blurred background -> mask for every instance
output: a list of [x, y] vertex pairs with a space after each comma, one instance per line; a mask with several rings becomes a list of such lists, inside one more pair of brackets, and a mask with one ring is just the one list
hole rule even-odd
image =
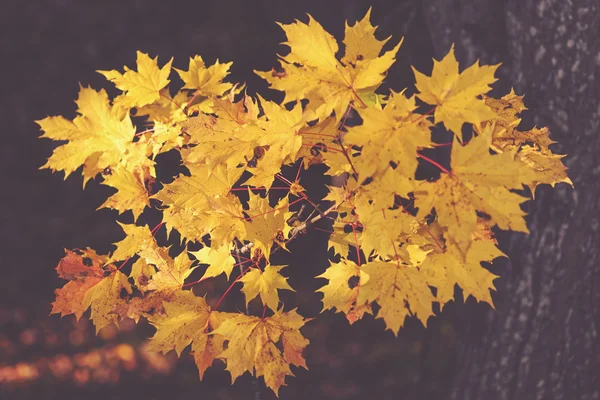
[[[251, 71], [274, 67], [286, 35], [274, 22], [289, 23], [310, 14], [341, 41], [345, 22], [355, 23], [372, 6], [372, 23], [379, 26], [378, 39], [392, 35], [391, 43], [406, 39], [383, 87], [414, 93], [411, 66], [429, 74], [433, 57], [440, 60], [453, 42], [462, 68], [480, 59], [483, 64], [503, 63], [493, 94], [501, 96], [514, 86], [529, 108], [521, 127], [550, 126], [556, 153], [570, 153], [565, 162], [576, 187], [538, 188], [535, 201], [526, 204], [532, 234], [499, 233], [501, 247], [511, 258], [511, 262], [500, 260], [490, 269], [503, 277], [497, 280], [496, 311], [470, 300], [449, 305], [425, 327], [411, 318], [396, 338], [381, 322], [368, 317], [349, 327], [343, 315], [325, 312], [301, 330], [311, 342], [305, 353], [310, 370], [294, 369], [279, 397], [286, 399], [483, 399], [599, 399], [600, 395], [595, 377], [600, 366], [598, 292], [600, 271], [598, 206], [600, 169], [598, 165], [600, 110], [600, 12], [597, 0], [411, 0], [285, 1], [269, 0], [173, 1], [3, 0], [0, 5], [0, 50], [2, 75], [0, 165], [1, 188], [0, 205], [0, 390], [6, 399], [104, 398], [187, 399], [272, 399], [274, 395], [246, 373], [232, 386], [222, 363], [216, 362], [200, 383], [195, 365], [186, 351], [178, 361], [173, 353], [163, 356], [145, 351], [145, 340], [154, 330], [145, 323], [124, 322], [120, 329], [107, 328], [97, 336], [85, 315], [78, 323], [74, 317], [49, 316], [54, 289], [64, 284], [53, 270], [66, 249], [91, 247], [106, 253], [123, 236], [111, 210], [94, 211], [112, 191], [92, 181], [84, 191], [81, 177], [38, 171], [55, 146], [48, 140], [38, 140], [39, 128], [33, 121], [52, 114], [74, 118], [78, 84], [113, 89], [95, 70], [121, 69], [123, 65], [134, 66], [136, 49], [159, 57], [160, 66], [173, 55], [175, 67], [187, 69], [188, 58], [199, 53], [207, 63], [234, 61], [229, 81], [247, 83], [250, 95], [257, 92], [274, 101], [281, 98]], [[292, 244], [293, 257], [282, 257], [297, 293], [284, 298], [286, 304], [297, 304], [302, 315], [315, 316], [320, 310], [320, 295], [313, 293], [323, 282], [311, 279], [328, 267], [324, 234], [313, 232]], [[306, 173], [305, 181], [317, 186], [319, 170]], [[225, 280], [204, 289], [221, 293]], [[244, 302], [232, 295], [228, 308], [233, 309]]]

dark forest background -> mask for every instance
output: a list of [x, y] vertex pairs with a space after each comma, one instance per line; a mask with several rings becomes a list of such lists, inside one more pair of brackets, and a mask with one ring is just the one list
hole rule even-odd
[[[2, 75], [0, 165], [0, 271], [0, 389], [7, 399], [104, 398], [186, 399], [190, 398], [239, 399], [273, 398], [272, 394], [246, 374], [232, 386], [221, 363], [209, 370], [201, 383], [189, 354], [178, 360], [145, 353], [144, 338], [152, 334], [150, 326], [123, 324], [121, 331], [107, 329], [97, 338], [85, 317], [77, 324], [73, 317], [48, 316], [54, 289], [63, 284], [53, 271], [65, 248], [92, 247], [106, 252], [122, 235], [111, 210], [94, 211], [112, 191], [93, 182], [83, 191], [81, 177], [38, 171], [55, 146], [50, 141], [37, 139], [40, 133], [33, 121], [52, 114], [74, 117], [78, 82], [98, 89], [111, 86], [96, 71], [135, 65], [135, 50], [142, 50], [165, 61], [174, 56], [174, 66], [186, 69], [188, 57], [199, 54], [208, 62], [233, 61], [231, 81], [246, 82], [250, 93], [258, 92], [277, 100], [277, 95], [252, 70], [267, 70], [276, 65], [276, 54], [284, 51], [284, 34], [274, 21], [288, 23], [309, 13], [340, 40], [343, 36], [344, 21], [355, 22], [373, 5], [372, 23], [379, 26], [378, 37], [406, 38], [384, 88], [413, 90], [412, 66], [429, 74], [433, 58], [440, 59], [454, 42], [462, 68], [480, 59], [483, 64], [502, 63], [493, 94], [502, 95], [513, 86], [529, 106], [521, 127], [549, 126], [557, 153], [568, 153], [565, 162], [575, 186], [539, 187], [535, 201], [525, 203], [532, 235], [501, 233], [498, 240], [512, 261], [499, 261], [491, 268], [502, 277], [496, 281], [495, 309], [470, 301], [448, 305], [440, 316], [430, 319], [427, 329], [411, 319], [396, 338], [380, 321], [367, 318], [350, 327], [341, 314], [325, 313], [302, 330], [312, 342], [306, 352], [310, 371], [299, 369], [280, 392], [282, 399], [600, 399], [600, 255], [600, 162], [600, 2], [596, 0], [445, 0], [163, 1], [3, 0], [0, 4], [0, 71]], [[302, 284], [293, 300], [304, 315], [315, 315], [320, 309], [319, 295], [310, 294], [321, 282], [305, 278], [319, 274], [328, 265], [324, 238], [318, 234], [296, 241], [288, 272]]]

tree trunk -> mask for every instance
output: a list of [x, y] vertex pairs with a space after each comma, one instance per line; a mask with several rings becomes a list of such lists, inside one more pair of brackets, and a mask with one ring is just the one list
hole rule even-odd
[[500, 76], [520, 94], [525, 94], [525, 103], [529, 107], [522, 125], [550, 126], [551, 138], [561, 143], [553, 146], [556, 152], [569, 154], [564, 160], [576, 188], [561, 184], [554, 188], [538, 187], [534, 201], [528, 204], [530, 236], [511, 233], [511, 244], [506, 250], [511, 260], [508, 268], [503, 268], [497, 281], [496, 309], [480, 312], [482, 305], [469, 304], [458, 312], [465, 314], [475, 305], [480, 318], [471, 313], [461, 317], [459, 363], [451, 395], [451, 399], [600, 399], [600, 257], [600, 225], [598, 209], [600, 193], [600, 4], [597, 0], [426, 0], [423, 5], [437, 57], [443, 56], [453, 41], [461, 64], [466, 67], [479, 58], [485, 63], [503, 62]]

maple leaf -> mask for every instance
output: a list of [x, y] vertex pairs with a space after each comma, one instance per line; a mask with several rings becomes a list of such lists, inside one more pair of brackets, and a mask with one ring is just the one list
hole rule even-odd
[[147, 147], [151, 157], [154, 160], [157, 155], [180, 147], [183, 145], [183, 140], [180, 128], [175, 125], [171, 125], [163, 123], [155, 119], [153, 129], [136, 135], [139, 137], [139, 143]]
[[477, 225], [477, 211], [487, 214], [493, 223], [503, 229], [508, 229], [527, 233], [528, 231], [520, 204], [527, 199], [509, 190], [512, 189], [521, 189], [520, 171], [523, 165], [520, 161], [514, 159], [514, 154], [507, 152], [493, 155], [489, 153], [492, 137], [492, 129], [490, 128], [464, 146], [460, 146], [456, 137], [452, 149], [451, 160], [452, 172], [444, 173], [436, 182], [422, 182], [415, 192], [415, 206], [419, 208], [418, 218], [422, 218], [434, 208], [442, 225], [448, 226], [448, 232], [464, 255], [472, 242], [471, 236]]
[[511, 92], [500, 99], [485, 98], [487, 104], [491, 106], [497, 114], [497, 118], [484, 123], [482, 130], [492, 126], [493, 136], [491, 146], [496, 152], [516, 151], [516, 157], [522, 161], [524, 165], [521, 171], [522, 183], [530, 187], [533, 196], [538, 184], [549, 184], [553, 186], [562, 182], [573, 185], [566, 172], [567, 169], [562, 162], [563, 155], [554, 154], [549, 147], [554, 141], [550, 139], [548, 127], [536, 128], [526, 131], [520, 131], [516, 129], [521, 120], [516, 116], [525, 108], [522, 102], [522, 96], [517, 96], [512, 89]]
[[174, 206], [188, 209], [192, 209], [200, 213], [210, 210], [210, 198], [218, 196], [226, 196], [233, 185], [241, 175], [241, 171], [236, 169], [228, 170], [221, 166], [211, 170], [205, 165], [190, 165], [191, 176], [181, 175], [171, 183], [164, 185], [163, 189], [152, 197], [169, 206]]
[[[222, 335], [214, 334], [212, 335], [204, 335], [200, 337], [192, 342], [192, 351], [195, 363], [199, 371], [200, 380], [203, 380], [203, 375], [207, 368], [210, 367], [215, 359], [223, 353], [225, 339]], [[211, 332], [218, 328], [222, 322], [229, 318], [230, 314], [211, 311], [208, 321], [208, 327], [203, 331], [207, 332]]]
[[413, 177], [417, 167], [417, 149], [429, 147], [431, 143], [429, 124], [426, 119], [421, 119], [419, 123], [412, 123], [420, 116], [412, 114], [416, 108], [415, 97], [406, 98], [403, 93], [392, 93], [384, 110], [372, 107], [358, 110], [363, 124], [349, 128], [344, 140], [354, 145], [361, 147], [361, 155], [352, 161], [362, 179], [388, 170], [391, 162], [395, 163], [403, 176]]
[[303, 139], [299, 132], [306, 124], [302, 111], [302, 107], [299, 103], [290, 111], [275, 103], [265, 100], [259, 96], [260, 102], [264, 112], [263, 118], [256, 121], [257, 126], [264, 130], [264, 134], [257, 140], [257, 146], [265, 150], [258, 159], [256, 167], [247, 168], [253, 175], [246, 183], [250, 185], [263, 186], [269, 190], [273, 181], [273, 176], [281, 170], [281, 166], [295, 162], [299, 151], [303, 143]]
[[285, 213], [288, 207], [288, 197], [281, 199], [275, 208], [270, 207], [268, 198], [264, 198], [249, 191], [249, 208], [254, 213], [249, 220], [244, 220], [246, 232], [245, 239], [254, 243], [255, 249], [260, 249], [268, 261], [273, 241], [277, 241], [278, 232], [282, 232], [286, 224], [286, 217]]
[[229, 73], [232, 62], [220, 64], [218, 60], [212, 65], [207, 68], [201, 56], [197, 55], [189, 59], [189, 67], [187, 71], [174, 68], [185, 83], [183, 89], [193, 89], [197, 95], [206, 96], [221, 96], [227, 91], [231, 89], [233, 85], [229, 83], [223, 83], [222, 81]]
[[190, 291], [178, 291], [172, 299], [164, 302], [165, 314], [150, 317], [149, 322], [158, 329], [150, 341], [149, 350], [166, 353], [174, 349], [179, 357], [188, 345], [192, 344], [195, 359], [201, 380], [205, 371], [222, 351], [225, 338], [217, 334], [211, 334], [223, 321], [225, 314], [211, 310], [204, 298], [196, 296]]
[[561, 160], [566, 155], [559, 155], [549, 152], [545, 154], [531, 146], [522, 146], [518, 154], [518, 158], [527, 166], [521, 170], [523, 183], [531, 188], [532, 194], [535, 194], [535, 190], [539, 184], [549, 184], [553, 187], [558, 183], [567, 183], [573, 187], [573, 184], [566, 172], [567, 169]]
[[119, 223], [127, 235], [122, 241], [116, 243], [117, 248], [113, 253], [110, 260], [125, 260], [137, 254], [145, 263], [154, 265], [158, 271], [152, 275], [147, 283], [147, 290], [157, 290], [167, 292], [175, 290], [181, 287], [186, 279], [196, 267], [190, 268], [192, 263], [185, 251], [181, 253], [173, 260], [168, 253], [168, 249], [158, 246], [154, 237], [148, 226], [141, 226]]
[[[505, 143], [515, 143], [508, 137], [512, 136], [514, 130], [519, 124], [521, 120], [518, 116], [520, 115], [522, 111], [527, 110], [523, 102], [523, 96], [518, 96], [512, 88], [509, 93], [498, 99], [485, 95], [481, 95], [485, 102], [496, 114], [492, 120], [487, 121], [482, 124], [481, 129], [483, 129], [490, 124], [495, 124], [494, 141], [503, 142], [502, 136], [507, 136]], [[474, 130], [480, 131], [476, 125]]]
[[83, 250], [81, 255], [69, 250], [65, 249], [66, 255], [61, 259], [56, 268], [58, 275], [62, 278], [70, 281], [61, 288], [55, 290], [56, 299], [54, 303], [53, 301], [51, 314], [59, 313], [63, 316], [71, 314], [75, 314], [78, 321], [88, 307], [84, 306], [83, 300], [87, 290], [98, 284], [102, 280], [104, 272], [102, 267], [109, 258], [106, 256], [98, 256], [94, 250], [88, 248]]
[[132, 292], [131, 286], [127, 280], [127, 276], [120, 272], [111, 264], [106, 264], [109, 257], [97, 255], [95, 251], [89, 248], [82, 251], [82, 255], [66, 250], [66, 255], [59, 263], [56, 269], [60, 277], [71, 280], [64, 287], [55, 291], [56, 297], [51, 313], [59, 313], [63, 316], [74, 313], [78, 320], [86, 310], [91, 307], [91, 318], [96, 328], [97, 333], [112, 322], [118, 324], [119, 318], [123, 315], [116, 310], [126, 306], [128, 297]]
[[307, 368], [301, 351], [310, 343], [299, 332], [300, 328], [305, 324], [306, 320], [295, 311], [294, 309], [288, 312], [276, 311], [273, 316], [265, 318], [236, 314], [222, 322], [218, 328], [211, 334], [224, 336], [228, 342], [227, 347], [219, 357], [225, 360], [233, 382], [246, 371], [264, 377], [266, 385], [278, 395], [279, 388], [285, 384], [285, 376], [294, 376], [290, 369], [290, 364]]
[[405, 198], [409, 198], [409, 193], [414, 191], [415, 184], [415, 180], [407, 176], [401, 171], [388, 166], [388, 168], [373, 178], [372, 182], [367, 185], [360, 187], [357, 191], [356, 196], [368, 199], [381, 208], [393, 207], [397, 206], [395, 195], [400, 196]]
[[427, 282], [427, 276], [417, 268], [394, 262], [373, 261], [362, 266], [361, 270], [370, 276], [367, 283], [362, 285], [357, 297], [357, 304], [368, 304], [376, 301], [380, 307], [375, 318], [383, 318], [387, 328], [393, 331], [396, 335], [404, 323], [406, 316], [414, 315], [426, 326], [428, 318], [433, 315], [432, 304], [436, 300]]
[[352, 197], [352, 193], [348, 187], [327, 186], [329, 191], [327, 195], [324, 199], [330, 201], [334, 202], [338, 207], [343, 207], [343, 203], [345, 203], [348, 199]]
[[347, 257], [349, 250], [349, 246], [355, 246], [355, 240], [354, 233], [350, 228], [346, 232], [347, 223], [337, 220], [337, 218], [332, 227], [334, 233], [329, 237], [328, 244], [328, 249], [333, 248], [335, 254], [339, 254], [343, 257]]
[[185, 109], [191, 99], [189, 91], [185, 90], [180, 90], [175, 96], [171, 96], [169, 88], [164, 88], [159, 91], [159, 98], [150, 104], [137, 108], [136, 116], [147, 116], [148, 120], [155, 122], [155, 129], [156, 127], [156, 121], [165, 124], [173, 124], [182, 122], [188, 119]]
[[383, 257], [393, 257], [397, 252], [398, 243], [404, 241], [402, 239], [413, 233], [418, 225], [414, 217], [406, 213], [400, 209], [391, 210], [369, 201], [369, 199], [361, 196], [355, 200], [355, 210], [363, 227], [358, 242], [367, 256], [372, 252]]
[[351, 323], [361, 318], [365, 313], [371, 313], [370, 305], [366, 304], [360, 305], [356, 302], [359, 290], [369, 281], [370, 277], [361, 267], [352, 261], [342, 258], [339, 263], [331, 263], [331, 266], [327, 268], [325, 272], [317, 277], [330, 280], [327, 284], [316, 291], [323, 293], [323, 311], [334, 308], [339, 312], [344, 312]]
[[225, 98], [213, 98], [214, 104], [212, 108], [214, 116], [202, 113], [195, 117], [190, 118], [185, 122], [181, 124], [182, 129], [190, 136], [189, 143], [196, 145], [182, 152], [182, 156], [186, 163], [206, 163], [211, 170], [220, 164], [225, 166], [229, 169], [234, 169], [240, 164], [246, 164], [249, 159], [253, 158], [255, 149], [259, 145], [258, 140], [264, 134], [263, 130], [254, 124], [258, 117], [256, 108], [251, 98], [246, 96], [241, 100], [235, 103], [233, 92]]
[[335, 256], [335, 254], [339, 254], [343, 257], [347, 257], [349, 252], [349, 247], [356, 247], [356, 227], [352, 230], [352, 225], [342, 220], [338, 217], [334, 222], [332, 228], [333, 232], [329, 238], [328, 245], [328, 249], [332, 248]]
[[84, 187], [88, 180], [109, 167], [113, 168], [119, 164], [126, 154], [139, 152], [132, 140], [135, 133], [130, 117], [122, 111], [111, 106], [107, 93], [103, 90], [98, 92], [90, 88], [80, 87], [79, 95], [76, 102], [78, 115], [72, 122], [61, 116], [50, 116], [36, 122], [45, 133], [40, 137], [56, 140], [65, 140], [69, 142], [56, 148], [46, 164], [40, 168], [50, 168], [53, 171], [65, 171], [65, 180], [70, 174], [83, 165]]
[[166, 254], [161, 254], [162, 262], [156, 265], [158, 269], [158, 272], [152, 276], [148, 286], [148, 290], [162, 290], [160, 291], [180, 289], [186, 279], [193, 271], [197, 267], [190, 268], [192, 263], [188, 256], [187, 251], [184, 251], [173, 259], [172, 259]]
[[91, 307], [91, 318], [96, 328], [97, 333], [112, 322], [118, 325], [119, 315], [113, 311], [120, 305], [126, 303], [126, 297], [133, 292], [126, 275], [112, 267], [111, 273], [95, 285], [89, 288], [86, 292], [83, 299], [83, 305], [84, 309]]
[[390, 38], [379, 40], [375, 38], [376, 26], [372, 26], [370, 22], [371, 13], [372, 9], [370, 7], [362, 20], [357, 22], [351, 26], [346, 20], [345, 27], [345, 36], [343, 42], [346, 49], [345, 54], [342, 60], [345, 64], [355, 64], [359, 61], [367, 59], [377, 59], [384, 45], [388, 42]]
[[442, 308], [448, 302], [454, 299], [454, 288], [457, 284], [463, 291], [465, 302], [470, 295], [479, 301], [485, 301], [493, 307], [490, 291], [495, 289], [493, 282], [498, 277], [482, 267], [481, 262], [490, 262], [499, 257], [505, 256], [491, 240], [474, 240], [465, 256], [452, 241], [448, 240], [443, 251], [434, 245], [433, 250], [427, 257], [422, 265], [421, 270], [428, 275], [427, 280], [429, 285], [436, 287], [436, 298]]
[[419, 72], [413, 67], [416, 80], [415, 86], [419, 92], [416, 96], [426, 103], [436, 106], [434, 114], [435, 123], [443, 122], [446, 128], [460, 138], [462, 125], [466, 123], [478, 125], [495, 117], [495, 113], [479, 96], [491, 90], [490, 85], [497, 80], [493, 75], [500, 64], [492, 66], [480, 66], [478, 61], [474, 64], [459, 74], [459, 66], [454, 54], [454, 45], [452, 45], [447, 55], [439, 63], [435, 59], [431, 78]]
[[237, 197], [229, 193], [231, 188], [243, 173], [243, 169], [226, 170], [224, 166], [219, 166], [212, 170], [208, 166], [199, 164], [188, 164], [191, 176], [179, 176], [173, 183], [164, 185], [163, 189], [152, 197], [161, 201], [166, 208], [163, 212], [163, 220], [169, 233], [175, 227], [185, 239], [199, 240], [205, 235], [210, 233], [213, 246], [217, 247], [228, 244], [236, 237], [242, 237], [245, 233], [243, 210], [241, 203]]
[[148, 193], [143, 178], [140, 174], [133, 173], [121, 165], [111, 171], [111, 174], [104, 176], [104, 184], [117, 189], [117, 192], [107, 199], [99, 208], [107, 207], [118, 210], [120, 214], [130, 209], [134, 216], [134, 220], [137, 220], [149, 202]]
[[284, 289], [294, 291], [287, 282], [287, 278], [284, 277], [278, 272], [286, 266], [276, 266], [268, 265], [262, 270], [257, 268], [249, 271], [243, 277], [239, 279], [243, 284], [242, 292], [244, 292], [246, 300], [246, 306], [255, 297], [260, 296], [261, 302], [276, 312], [279, 302], [278, 289]]
[[388, 69], [393, 63], [402, 41], [391, 50], [379, 57], [383, 44], [388, 40], [380, 41], [374, 38], [375, 27], [370, 24], [370, 10], [362, 20], [351, 27], [347, 25], [344, 42], [346, 46], [346, 51], [340, 62], [336, 58], [338, 45], [334, 37], [324, 30], [322, 26], [309, 15], [308, 25], [299, 21], [288, 25], [279, 24], [286, 34], [287, 40], [284, 44], [290, 47], [290, 54], [281, 58], [280, 63], [284, 72], [269, 71], [265, 72], [255, 71], [258, 75], [267, 80], [273, 89], [285, 91], [284, 103], [305, 99], [309, 99], [309, 107], [315, 118], [322, 120], [335, 111], [337, 121], [341, 120], [348, 106], [355, 101], [365, 103], [360, 97], [372, 93], [382, 82]]
[[125, 93], [120, 103], [128, 107], [140, 107], [151, 104], [160, 98], [160, 90], [167, 86], [170, 82], [168, 78], [171, 71], [172, 58], [161, 68], [158, 67], [158, 57], [152, 59], [145, 52], [137, 51], [137, 57], [136, 62], [138, 71], [131, 70], [126, 66], [124, 66], [125, 73], [121, 73], [115, 70], [107, 71], [97, 71], [115, 84], [118, 89]]
[[[117, 247], [111, 256], [110, 261], [125, 260], [143, 250], [147, 253], [159, 248], [148, 226], [138, 226], [134, 224], [124, 224], [117, 222], [125, 232], [126, 236], [122, 241], [115, 243]], [[149, 262], [156, 265], [155, 259], [147, 257], [151, 259]]]
[[244, 237], [246, 233], [245, 220], [241, 203], [235, 195], [217, 197], [211, 200], [210, 205], [212, 210], [204, 215], [203, 223], [206, 227], [211, 236], [211, 245], [217, 247], [223, 246], [231, 243], [234, 238], [240, 238]]
[[314, 125], [304, 127], [298, 133], [302, 138], [302, 144], [298, 152], [298, 158], [302, 158], [305, 169], [314, 164], [325, 164], [329, 169], [326, 173], [334, 176], [352, 172], [352, 167], [347, 158], [339, 150], [340, 146], [337, 140], [338, 133], [338, 123], [334, 117], [330, 117], [320, 121]]
[[205, 247], [195, 252], [189, 252], [196, 257], [201, 264], [209, 264], [208, 268], [205, 272], [201, 279], [205, 279], [218, 276], [222, 273], [226, 274], [228, 281], [235, 264], [235, 260], [231, 254], [231, 246], [227, 245], [216, 248], [210, 247]]

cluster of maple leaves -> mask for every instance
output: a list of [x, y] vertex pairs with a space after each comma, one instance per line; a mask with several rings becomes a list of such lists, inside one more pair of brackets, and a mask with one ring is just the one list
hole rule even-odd
[[[101, 205], [122, 213], [131, 210], [136, 220], [154, 198], [162, 211], [162, 222], [153, 229], [135, 224], [121, 224], [126, 236], [110, 255], [100, 255], [91, 249], [67, 251], [56, 270], [69, 283], [57, 290], [52, 312], [79, 317], [89, 308], [97, 330], [123, 318], [146, 318], [157, 328], [150, 345], [156, 351], [181, 353], [190, 343], [201, 376], [217, 357], [225, 362], [233, 380], [245, 372], [264, 377], [266, 384], [277, 393], [292, 365], [306, 367], [302, 352], [309, 342], [299, 331], [307, 320], [294, 310], [284, 311], [277, 291], [292, 289], [281, 271], [283, 266], [269, 264], [273, 249], [282, 248], [318, 219], [333, 219], [333, 231], [328, 241], [337, 259], [319, 277], [328, 281], [321, 289], [323, 308], [345, 313], [351, 323], [370, 313], [384, 320], [387, 328], [397, 334], [407, 316], [414, 315], [425, 324], [433, 312], [434, 302], [442, 306], [453, 299], [455, 284], [468, 296], [492, 304], [490, 293], [496, 277], [480, 264], [504, 255], [497, 247], [491, 227], [528, 232], [521, 205], [524, 184], [534, 192], [537, 185], [570, 182], [560, 156], [551, 153], [548, 128], [518, 131], [524, 101], [512, 91], [499, 99], [487, 97], [497, 67], [475, 64], [461, 72], [452, 50], [434, 66], [430, 77], [415, 70], [417, 94], [409, 97], [402, 93], [376, 94], [402, 43], [383, 53], [387, 40], [376, 40], [369, 13], [360, 21], [346, 28], [343, 57], [337, 58], [338, 42], [310, 16], [308, 24], [299, 21], [281, 26], [287, 35], [289, 54], [280, 58], [280, 69], [256, 73], [286, 95], [282, 104], [246, 96], [238, 86], [225, 82], [231, 62], [207, 66], [199, 55], [190, 59], [187, 71], [175, 69], [185, 84], [173, 95], [169, 87], [172, 59], [163, 66], [142, 52], [137, 52], [137, 70], [99, 71], [123, 93], [111, 100], [105, 91], [82, 87], [76, 102], [78, 115], [72, 121], [56, 115], [37, 121], [47, 138], [66, 142], [56, 149], [43, 167], [69, 174], [82, 167], [84, 184], [101, 173], [104, 184], [118, 190]], [[259, 296], [267, 314], [256, 316], [210, 308], [204, 298], [195, 295], [185, 283], [194, 268], [206, 268], [201, 281], [223, 274], [241, 284], [247, 303]], [[279, 175], [282, 166], [300, 162], [304, 168], [325, 163], [329, 175], [342, 177], [343, 185], [329, 187], [327, 210], [309, 200], [298, 180], [292, 182]], [[186, 171], [154, 193], [156, 155], [174, 150], [179, 152]], [[185, 243], [200, 242], [209, 235], [211, 245], [171, 257], [167, 248], [158, 245], [153, 234], [162, 226], [179, 232]], [[288, 183], [288, 193], [272, 208], [267, 197], [253, 193], [257, 187], [268, 193], [277, 178]], [[421, 150], [452, 145], [450, 169], [422, 154]], [[437, 166], [441, 176], [435, 181], [414, 179], [420, 161]], [[431, 129], [441, 125], [455, 137], [451, 143], [433, 143]], [[309, 202], [314, 212], [302, 221], [289, 207], [301, 201]], [[359, 126], [345, 126], [349, 111], [355, 110], [363, 121]], [[249, 201], [245, 202], [231, 188], [248, 187]], [[134, 127], [131, 116], [135, 108], [136, 118], [145, 117], [142, 129]], [[474, 131], [467, 142], [461, 134], [465, 123]], [[129, 259], [134, 259], [128, 276], [121, 269]]]

